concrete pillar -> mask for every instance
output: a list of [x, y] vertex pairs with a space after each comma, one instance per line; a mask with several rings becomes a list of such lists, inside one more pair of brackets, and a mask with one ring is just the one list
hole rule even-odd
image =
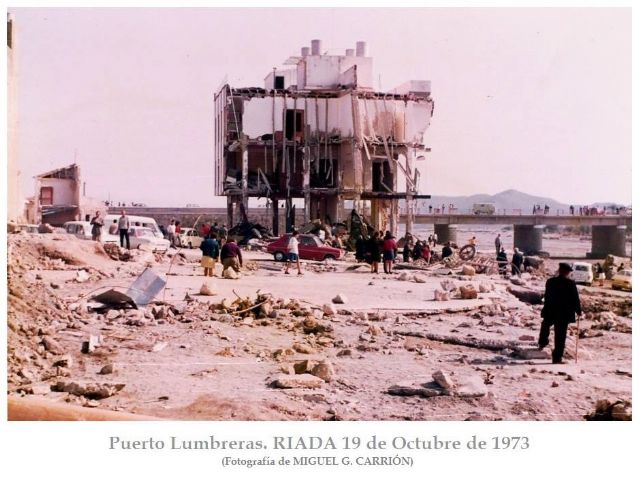
[[622, 257], [626, 257], [626, 239], [625, 235], [627, 226], [592, 226], [592, 248], [590, 253], [586, 253], [588, 258], [603, 258], [610, 254]]
[[514, 248], [517, 247], [522, 252], [527, 255], [532, 255], [540, 253], [542, 250], [542, 243], [543, 225], [514, 225]]
[[293, 231], [295, 224], [295, 210], [292, 204], [292, 198], [285, 198], [285, 229], [286, 233], [290, 233]]
[[244, 136], [241, 142], [242, 171], [241, 187], [242, 191], [242, 202], [246, 211], [248, 211], [248, 155], [247, 142]]
[[274, 235], [275, 236], [279, 236], [279, 207], [278, 199], [275, 198], [271, 200], [272, 208], [272, 231]]
[[438, 240], [438, 244], [443, 244], [448, 241], [455, 243], [457, 242], [457, 225], [441, 224], [434, 224], [434, 231], [437, 236]]
[[335, 223], [341, 220], [341, 214], [340, 207], [342, 200], [339, 195], [328, 195], [326, 198], [326, 212], [325, 216], [322, 221], [324, 223], [328, 217], [331, 223]]
[[227, 197], [227, 225], [228, 229], [232, 228], [234, 225], [234, 207], [233, 198], [231, 197]]

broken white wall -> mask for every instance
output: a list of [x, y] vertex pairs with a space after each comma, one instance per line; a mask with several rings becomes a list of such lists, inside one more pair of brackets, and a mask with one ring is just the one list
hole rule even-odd
[[310, 132], [313, 137], [317, 129], [323, 133], [328, 123], [328, 133], [338, 133], [345, 138], [353, 135], [353, 122], [350, 96], [329, 99], [310, 97], [305, 98], [299, 97], [295, 99], [287, 96], [286, 105], [282, 96], [275, 96], [275, 119], [273, 121], [274, 101], [272, 96], [261, 98], [249, 98], [244, 100], [243, 131], [250, 138], [256, 138], [264, 134], [272, 133], [275, 120], [275, 131], [282, 131], [283, 123], [283, 109], [296, 109], [304, 112], [304, 123], [310, 127]]
[[275, 89], [275, 76], [284, 76], [284, 86], [287, 90], [292, 86], [297, 84], [297, 68], [290, 69], [276, 70], [275, 73], [272, 71], [265, 77], [264, 84], [266, 90], [270, 90]]
[[341, 74], [347, 71], [355, 65], [357, 66], [357, 73], [358, 87], [370, 89], [373, 87], [373, 60], [369, 57], [345, 56], [306, 56], [299, 61], [297, 72], [297, 77], [298, 89], [336, 88], [340, 83]]
[[[53, 187], [53, 205], [78, 205], [78, 201], [76, 199], [76, 185], [74, 180], [68, 179], [42, 178], [40, 181], [40, 187]], [[40, 193], [38, 193], [36, 197], [40, 197]]]
[[411, 143], [423, 143], [424, 135], [430, 123], [432, 102], [403, 101], [399, 100], [366, 99], [360, 98], [358, 102], [358, 107], [361, 118], [360, 120], [363, 136], [368, 137], [380, 136], [385, 137], [393, 136], [396, 141]]

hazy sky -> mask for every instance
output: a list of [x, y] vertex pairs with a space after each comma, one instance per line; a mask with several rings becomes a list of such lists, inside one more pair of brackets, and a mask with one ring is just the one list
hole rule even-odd
[[441, 195], [493, 193], [512, 188], [572, 203], [607, 201], [631, 203], [631, 9], [367, 9], [14, 9], [19, 60], [20, 163], [26, 195], [33, 195], [33, 175], [73, 162], [75, 152], [87, 185], [87, 195], [105, 199], [145, 202], [150, 205], [221, 204], [213, 196], [213, 93], [226, 75], [233, 86], [263, 86], [263, 76], [316, 37], [323, 40], [323, 48], [340, 53], [360, 40], [367, 41], [381, 89], [388, 90], [409, 79], [431, 79], [435, 110], [427, 141], [433, 152], [422, 165], [422, 192]]

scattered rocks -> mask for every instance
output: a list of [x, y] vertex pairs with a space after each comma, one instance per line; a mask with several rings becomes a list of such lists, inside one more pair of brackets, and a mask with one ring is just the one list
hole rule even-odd
[[348, 303], [348, 299], [347, 298], [344, 294], [340, 293], [341, 294], [336, 295], [332, 300], [333, 303], [338, 304], [346, 304]]
[[441, 370], [438, 370], [432, 374], [432, 377], [437, 384], [446, 390], [450, 390], [455, 387], [455, 383], [447, 373]]
[[448, 292], [453, 292], [457, 290], [457, 285], [452, 280], [446, 279], [440, 282], [440, 284], [442, 289]]
[[623, 400], [611, 401], [607, 399], [597, 400], [595, 412], [584, 416], [587, 421], [609, 421], [613, 420], [630, 421], [632, 420], [632, 410], [631, 401], [627, 400]]
[[478, 376], [471, 376], [460, 379], [455, 392], [455, 396], [468, 398], [481, 397], [487, 394], [488, 389], [484, 382], [484, 379]]
[[322, 387], [326, 382], [322, 379], [310, 374], [295, 374], [297, 375], [282, 374], [274, 379], [272, 382], [272, 386], [277, 388], [286, 389], [294, 388], [315, 389]]
[[90, 277], [87, 271], [83, 270], [78, 270], [74, 279], [74, 280], [79, 283], [83, 283], [89, 280], [91, 278]]
[[401, 272], [397, 278], [397, 280], [402, 281], [408, 281], [410, 277], [410, 275], [409, 274], [405, 272]]
[[84, 384], [71, 381], [58, 381], [52, 388], [53, 391], [58, 392], [65, 392], [77, 396], [82, 396], [88, 399], [104, 399], [115, 394], [124, 388], [126, 384], [104, 384], [90, 383]]
[[461, 269], [462, 274], [468, 276], [472, 276], [476, 275], [476, 271], [474, 267], [470, 265], [463, 265]]
[[514, 358], [519, 359], [527, 360], [542, 359], [547, 360], [551, 358], [550, 353], [546, 350], [540, 350], [536, 348], [519, 348], [514, 351], [511, 356]]
[[42, 344], [44, 345], [45, 349], [53, 354], [57, 355], [61, 355], [65, 352], [63, 347], [59, 343], [49, 336], [45, 336], [42, 340]]
[[81, 351], [83, 353], [89, 353], [94, 352], [97, 348], [101, 346], [103, 342], [102, 335], [90, 335], [88, 341], [83, 341]]
[[120, 316], [120, 312], [118, 310], [112, 309], [105, 314], [105, 318], [110, 321], [114, 320]]
[[114, 373], [116, 369], [116, 365], [114, 363], [111, 363], [104, 365], [98, 373], [99, 374], [103, 375], [110, 374]]
[[168, 345], [168, 343], [166, 342], [159, 342], [155, 344], [154, 344], [152, 348], [151, 347], [151, 352], [159, 352], [166, 348]]
[[212, 282], [207, 281], [205, 282], [204, 282], [200, 288], [199, 293], [201, 295], [208, 296], [212, 296], [216, 294]]
[[494, 288], [493, 284], [482, 282], [479, 284], [478, 291], [480, 293], [487, 293], [493, 290]]
[[413, 279], [416, 283], [426, 283], [426, 278], [418, 274], [414, 274]]
[[473, 285], [467, 284], [469, 285], [464, 285], [459, 288], [462, 300], [463, 299], [474, 299], [478, 297], [478, 293], [476, 289]]
[[312, 354], [316, 352], [313, 347], [305, 343], [297, 342], [295, 343], [294, 343], [292, 347], [296, 352], [304, 354]]
[[310, 374], [319, 378], [326, 382], [332, 381], [335, 375], [335, 371], [333, 366], [331, 362], [326, 360], [317, 364], [311, 369]]
[[337, 315], [337, 310], [334, 304], [333, 303], [323, 304], [322, 310], [326, 316], [333, 316]]
[[434, 291], [434, 300], [437, 301], [449, 301], [450, 299], [450, 294], [448, 291], [444, 291], [436, 288]]
[[240, 274], [235, 271], [232, 267], [227, 267], [222, 273], [222, 277], [226, 279], [238, 279], [240, 278]]
[[521, 289], [508, 286], [507, 290], [520, 301], [534, 305], [537, 304], [542, 304], [544, 295], [544, 293], [539, 291], [528, 289]]

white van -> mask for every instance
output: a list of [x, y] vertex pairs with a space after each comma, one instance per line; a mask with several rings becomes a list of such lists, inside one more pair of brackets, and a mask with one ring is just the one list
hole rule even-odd
[[[152, 231], [155, 237], [163, 238], [164, 236], [158, 226], [154, 218], [150, 218], [152, 217], [138, 216], [126, 214], [129, 219], [131, 227], [139, 226], [143, 227], [148, 228]], [[105, 223], [105, 227], [109, 227], [115, 219], [117, 225], [117, 220], [121, 217], [120, 214], [107, 214], [104, 218]]]
[[571, 278], [577, 283], [584, 284], [588, 286], [591, 286], [594, 280], [593, 267], [590, 263], [586, 262], [573, 262], [572, 265], [573, 270], [571, 274]]
[[495, 203], [474, 203], [472, 210], [473, 214], [478, 215], [494, 215], [496, 211]]

